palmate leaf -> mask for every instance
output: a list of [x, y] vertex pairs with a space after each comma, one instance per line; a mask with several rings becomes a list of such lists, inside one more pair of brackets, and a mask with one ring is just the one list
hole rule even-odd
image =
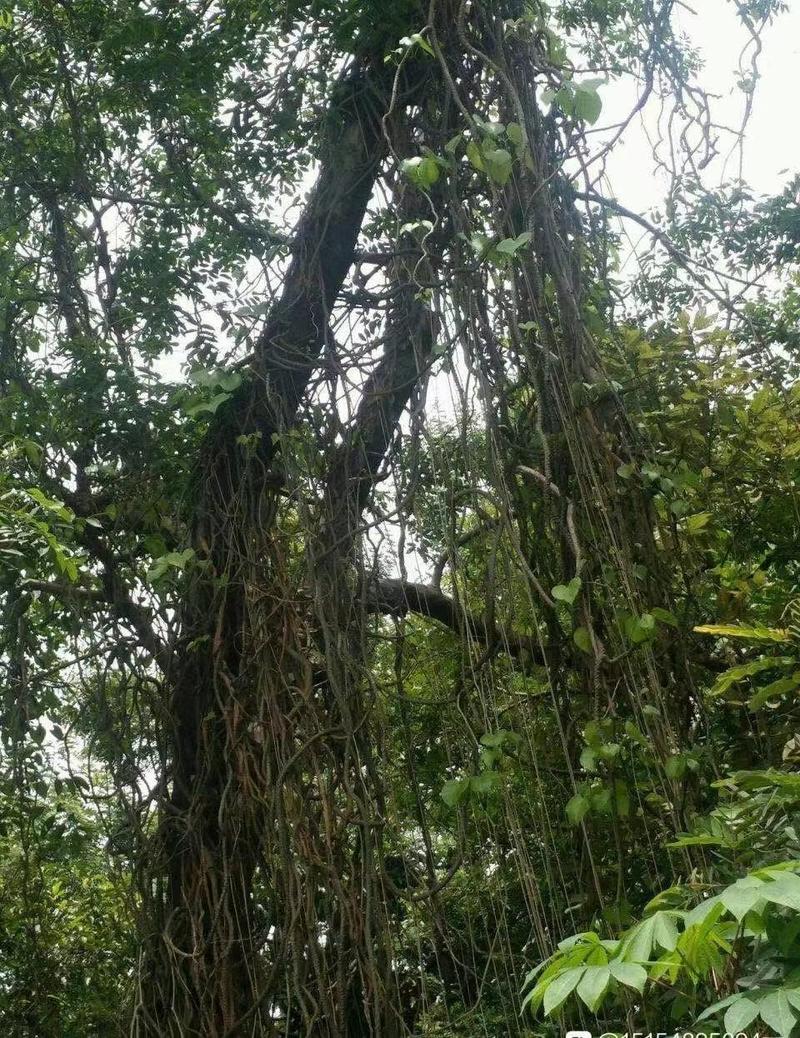
[[771, 878], [761, 884], [760, 889], [761, 895], [765, 900], [778, 905], [789, 908], [794, 911], [800, 913], [800, 877], [793, 873], [785, 872], [773, 879]]
[[[616, 941], [603, 941], [593, 932], [579, 934], [562, 941], [556, 954], [529, 975], [526, 985], [538, 977], [538, 982], [523, 1003], [535, 1012], [543, 1005], [546, 1016], [556, 1013], [572, 995], [596, 1013], [610, 994], [620, 998], [625, 987], [643, 994], [648, 981], [680, 985], [682, 977], [694, 987], [714, 972], [719, 975], [725, 972], [727, 958], [734, 953], [731, 939], [734, 933], [752, 937], [754, 931], [744, 922], [767, 903], [795, 912], [800, 922], [800, 862], [789, 861], [751, 872], [688, 911], [672, 908], [658, 909], [632, 927]], [[699, 1019], [721, 1014], [726, 1008], [726, 1030], [736, 1033], [759, 1017], [778, 1034], [787, 1034], [800, 1015], [800, 990], [775, 988], [759, 992], [738, 993], [708, 1008]], [[668, 892], [671, 898], [680, 894], [679, 890]], [[762, 924], [756, 932], [765, 932]]]
[[611, 973], [609, 965], [589, 965], [585, 970], [576, 989], [578, 996], [593, 1013], [600, 1005], [611, 980]]
[[678, 939], [676, 920], [682, 918], [684, 913], [671, 910], [664, 910], [655, 913], [632, 928], [622, 940], [620, 956], [624, 961], [638, 963], [649, 963], [652, 959], [654, 949], [659, 948], [669, 952], [675, 949]]
[[736, 1034], [749, 1025], [758, 1016], [758, 1007], [756, 1003], [750, 1001], [744, 993], [733, 994], [709, 1007], [697, 1017], [697, 1022], [716, 1016], [725, 1008], [724, 1026], [726, 1031]]
[[779, 990], [766, 996], [759, 1004], [758, 1008], [761, 1019], [780, 1036], [789, 1036], [798, 1020], [799, 1011], [790, 1002], [785, 991]]
[[740, 921], [752, 910], [756, 907], [763, 898], [762, 890], [763, 884], [753, 877], [744, 877], [725, 889], [719, 896], [722, 904]]
[[735, 1034], [749, 1026], [759, 1015], [759, 1006], [742, 995], [732, 1003], [727, 1010], [724, 1017], [724, 1026], [726, 1031]]
[[730, 1006], [744, 997], [741, 993], [736, 993], [711, 1005], [701, 1012], [697, 1018], [698, 1023], [716, 1016], [725, 1008]]
[[[615, 955], [619, 942], [611, 940], [601, 940], [595, 932], [590, 931], [570, 936], [561, 942], [556, 953], [529, 973], [525, 982], [526, 989], [538, 976], [538, 981], [528, 992], [521, 1006], [535, 1012], [544, 1004], [545, 1013], [554, 1012], [577, 986], [581, 976], [586, 969], [607, 965], [610, 956]], [[558, 985], [551, 995], [547, 994], [558, 981]], [[564, 998], [559, 997], [569, 985]], [[568, 975], [568, 982], [560, 980]]]
[[549, 983], [544, 993], [543, 1003], [545, 1015], [550, 1015], [559, 1009], [578, 985], [588, 967], [580, 966], [568, 969]]
[[642, 994], [647, 978], [647, 973], [644, 967], [637, 964], [611, 960], [609, 966], [611, 976], [625, 986], [632, 988]]
[[751, 989], [746, 992], [738, 992], [704, 1010], [697, 1019], [698, 1023], [711, 1018], [718, 1018], [725, 1009], [723, 1024], [726, 1033], [736, 1034], [745, 1031], [759, 1018], [777, 1035], [788, 1036], [794, 1029], [800, 1019], [800, 989], [785, 987], [774, 989]]

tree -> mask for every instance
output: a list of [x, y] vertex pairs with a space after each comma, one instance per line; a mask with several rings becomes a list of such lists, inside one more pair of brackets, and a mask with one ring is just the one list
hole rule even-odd
[[[752, 415], [772, 460], [748, 462], [754, 482], [769, 470], [792, 486], [790, 368], [742, 363], [743, 344], [762, 353], [793, 320], [793, 297], [754, 296], [765, 272], [793, 264], [796, 235], [784, 199], [762, 207], [707, 195], [692, 174], [718, 134], [672, 20], [672, 4], [461, 2], [231, 4], [25, 1], [3, 18], [4, 239], [0, 417], [7, 468], [0, 505], [8, 787], [59, 798], [55, 782], [94, 780], [88, 798], [135, 884], [139, 942], [130, 1008], [133, 1034], [452, 1034], [479, 1012], [491, 1033], [521, 1033], [517, 1009], [530, 933], [542, 958], [564, 932], [563, 905], [579, 893], [582, 917], [612, 920], [676, 877], [671, 862], [623, 866], [624, 850], [682, 832], [703, 804], [694, 749], [705, 712], [699, 684], [720, 669], [705, 640], [687, 633], [708, 618], [704, 566], [726, 567], [732, 541], [746, 569], [782, 524], [778, 500], [748, 547], [738, 544], [742, 501], [713, 483], [751, 444], [725, 413]], [[596, 66], [640, 80], [633, 116], [653, 94], [673, 101], [689, 150], [668, 226], [656, 226], [600, 193], [595, 168], [620, 133], [592, 151], [590, 131], [603, 112]], [[619, 215], [651, 232], [659, 268], [645, 269], [634, 300], [621, 300], [612, 276]], [[753, 37], [780, 4], [737, 5]], [[727, 328], [690, 311], [703, 296], [726, 310]], [[719, 270], [751, 294], [733, 300], [714, 286]], [[579, 832], [579, 859], [566, 871], [552, 852], [571, 845]], [[60, 1023], [45, 1015], [25, 1023], [33, 1034], [57, 1033]], [[409, 549], [419, 552], [419, 573], [408, 575]], [[767, 244], [781, 219], [779, 255]], [[49, 752], [58, 778], [41, 776]], [[730, 540], [705, 542], [719, 526]]]

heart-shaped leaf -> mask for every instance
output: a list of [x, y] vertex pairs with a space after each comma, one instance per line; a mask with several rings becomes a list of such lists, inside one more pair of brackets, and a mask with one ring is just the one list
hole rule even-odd
[[572, 605], [579, 594], [582, 584], [580, 577], [575, 576], [567, 585], [561, 584], [554, 586], [551, 592], [552, 596], [555, 600], [563, 602], [567, 604]]
[[454, 807], [465, 797], [469, 790], [470, 786], [470, 778], [448, 780], [444, 785], [440, 794], [443, 801], [450, 807]]

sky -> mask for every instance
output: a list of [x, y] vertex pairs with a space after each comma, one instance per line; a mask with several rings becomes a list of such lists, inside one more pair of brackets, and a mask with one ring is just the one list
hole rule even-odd
[[[800, 69], [800, 0], [788, 0], [789, 9], [762, 32], [763, 48], [759, 61], [760, 78], [756, 88], [752, 115], [746, 132], [744, 178], [757, 193], [778, 193], [792, 173], [800, 170], [800, 135], [798, 131], [796, 75]], [[745, 96], [737, 86], [739, 54], [750, 37], [739, 21], [732, 0], [687, 0], [687, 4], [675, 4], [679, 25], [703, 56], [704, 68], [698, 78], [708, 92], [715, 95], [712, 111], [720, 123], [739, 125]], [[643, 213], [662, 201], [667, 181], [654, 175], [651, 151], [639, 119], [630, 129], [608, 164], [609, 185], [615, 197], [629, 208]], [[613, 86], [605, 91], [603, 120], [630, 107], [631, 88]], [[734, 162], [724, 172], [722, 160], [717, 160], [706, 170], [706, 183], [711, 187], [737, 171]]]

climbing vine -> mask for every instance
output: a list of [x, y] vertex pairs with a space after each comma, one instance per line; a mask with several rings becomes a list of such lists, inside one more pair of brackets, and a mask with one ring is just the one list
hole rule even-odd
[[[0, 569], [3, 744], [0, 772], [1, 912], [0, 1014], [16, 1034], [253, 1035], [524, 1035], [582, 1022], [612, 1032], [716, 1019], [730, 1032], [762, 1026], [788, 1036], [797, 1024], [796, 655], [797, 402], [796, 183], [772, 200], [753, 197], [740, 177], [713, 190], [704, 175], [722, 151], [744, 149], [763, 31], [783, 4], [732, 3], [743, 33], [741, 126], [720, 123], [672, 1], [526, 3], [170, 4], [103, 0], [57, 5], [27, 0], [0, 14], [3, 164], [0, 344]], [[664, 214], [638, 214], [610, 195], [604, 164], [639, 118], [653, 120], [653, 165], [669, 187]], [[623, 85], [633, 91], [623, 119], [605, 115]]]

